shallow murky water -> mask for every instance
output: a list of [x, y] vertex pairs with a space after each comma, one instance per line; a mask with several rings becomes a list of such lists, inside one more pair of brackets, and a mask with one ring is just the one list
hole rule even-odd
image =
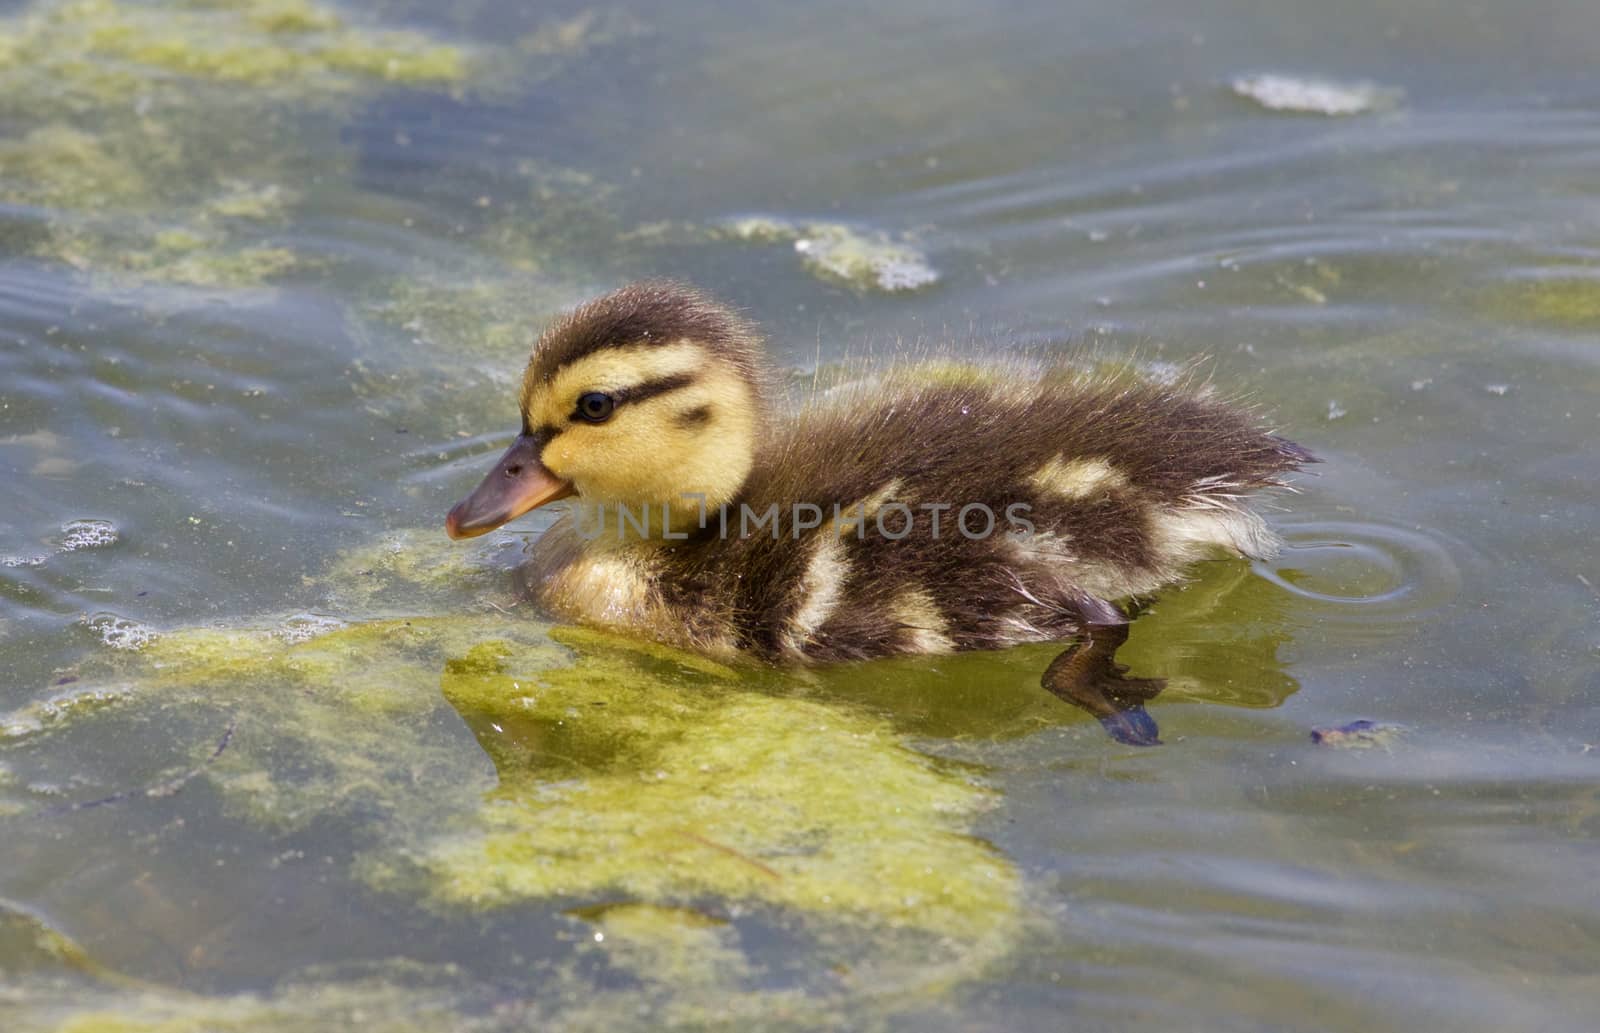
[[[12, 1031], [608, 1028], [1586, 1030], [1600, 1001], [1600, 555], [1593, 485], [1600, 479], [1600, 6], [1587, 2], [1132, 3], [547, 5], [319, 5], [308, 0], [0, 1], [0, 680], [0, 1026]], [[511, 572], [539, 517], [467, 546], [443, 541], [441, 515], [514, 430], [514, 377], [540, 322], [595, 291], [649, 273], [699, 281], [764, 323], [779, 363], [796, 370], [918, 341], [953, 341], [979, 355], [1089, 347], [1164, 364], [1209, 354], [1218, 380], [1255, 398], [1326, 461], [1271, 516], [1291, 546], [1272, 564], [1212, 563], [1141, 616], [1121, 659], [1170, 685], [1155, 704], [1167, 745], [1129, 750], [1036, 687], [1048, 648], [797, 673], [751, 672], [538, 621], [513, 594]], [[1310, 732], [1360, 720], [1376, 733], [1316, 745]]]

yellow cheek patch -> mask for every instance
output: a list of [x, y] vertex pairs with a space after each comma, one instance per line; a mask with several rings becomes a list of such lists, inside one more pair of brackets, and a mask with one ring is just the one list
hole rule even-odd
[[[574, 482], [580, 494], [589, 502], [672, 507], [678, 515], [699, 511], [701, 495], [710, 510], [734, 496], [753, 462], [757, 424], [756, 401], [749, 385], [740, 376], [717, 364], [695, 345], [675, 345], [644, 352], [629, 348], [575, 364], [570, 381], [565, 373], [538, 399], [546, 407], [530, 415], [530, 422], [544, 420], [560, 430], [543, 451], [544, 464], [558, 477]], [[556, 394], [565, 381], [570, 391], [617, 390], [686, 375], [694, 378], [691, 383], [650, 397], [621, 402], [610, 419], [597, 425], [570, 421], [571, 398]], [[660, 510], [652, 518], [652, 534], [659, 534]], [[684, 413], [704, 412], [704, 418], [683, 420]], [[631, 357], [635, 361], [625, 367], [614, 360]]]

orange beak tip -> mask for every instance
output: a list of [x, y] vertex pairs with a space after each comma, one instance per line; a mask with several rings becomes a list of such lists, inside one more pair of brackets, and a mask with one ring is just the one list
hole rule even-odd
[[464, 531], [461, 526], [460, 505], [451, 509], [445, 520], [445, 529], [448, 537], [454, 540], [458, 540], [472, 536], [472, 532]]

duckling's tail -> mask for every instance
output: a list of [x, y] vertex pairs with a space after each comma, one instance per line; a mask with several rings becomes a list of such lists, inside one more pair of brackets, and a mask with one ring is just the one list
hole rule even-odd
[[1302, 465], [1320, 463], [1321, 459], [1309, 450], [1288, 439], [1273, 435], [1267, 435], [1277, 454], [1284, 460], [1286, 472], [1297, 468]]

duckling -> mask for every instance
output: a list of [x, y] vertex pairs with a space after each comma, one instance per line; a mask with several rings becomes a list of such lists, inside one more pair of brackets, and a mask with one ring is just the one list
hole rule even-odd
[[1050, 368], [1031, 376], [1005, 369], [902, 366], [868, 382], [818, 395], [788, 418], [778, 417], [760, 334], [747, 320], [688, 285], [649, 280], [590, 301], [551, 325], [535, 344], [521, 385], [521, 432], [477, 488], [449, 512], [445, 527], [452, 539], [481, 535], [541, 506], [569, 498], [568, 511], [536, 541], [520, 574], [526, 591], [557, 619], [618, 630], [719, 657], [747, 656], [769, 663], [829, 663], [898, 654], [939, 654], [1036, 642], [1071, 643], [1041, 678], [1044, 688], [1093, 714], [1118, 741], [1142, 745], [1159, 743], [1157, 727], [1142, 705], [1161, 691], [1161, 679], [1131, 679], [1113, 658], [1130, 618], [1124, 606], [1180, 579], [1189, 563], [1217, 553], [1261, 559], [1275, 553], [1279, 539], [1246, 503], [1249, 493], [1276, 486], [1314, 457], [1200, 384]]

